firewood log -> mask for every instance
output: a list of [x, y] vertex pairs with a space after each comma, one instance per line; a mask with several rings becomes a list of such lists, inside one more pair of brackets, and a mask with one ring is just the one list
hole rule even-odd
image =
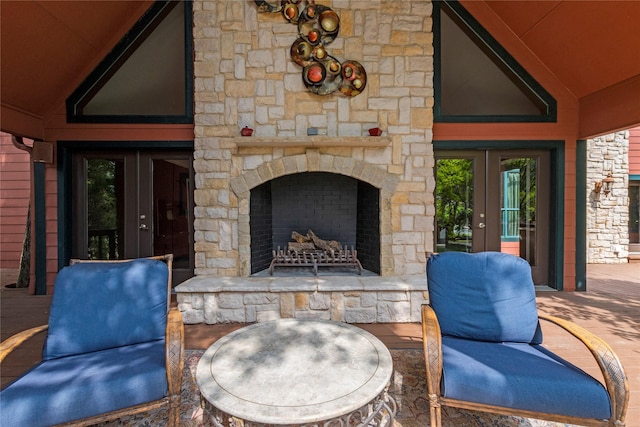
[[291, 251], [303, 252], [304, 251], [314, 251], [316, 248], [313, 242], [289, 242], [288, 245], [288, 250]]
[[332, 254], [336, 251], [340, 251], [341, 247], [340, 243], [336, 241], [328, 241], [318, 238], [312, 230], [308, 230], [307, 236], [311, 239], [316, 247], [329, 253]]
[[303, 235], [295, 231], [293, 231], [291, 237], [295, 242], [300, 243], [307, 243], [312, 241], [310, 237]]

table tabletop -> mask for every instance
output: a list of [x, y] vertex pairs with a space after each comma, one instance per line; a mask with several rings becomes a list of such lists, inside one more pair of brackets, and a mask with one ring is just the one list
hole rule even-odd
[[366, 405], [384, 391], [391, 378], [393, 367], [390, 353], [383, 343], [367, 331], [346, 323], [318, 320], [283, 319], [262, 323], [256, 323], [235, 331], [215, 342], [204, 354], [198, 364], [196, 375], [197, 383], [204, 399], [221, 411], [244, 420], [267, 424], [298, 424], [315, 422], [341, 416]]

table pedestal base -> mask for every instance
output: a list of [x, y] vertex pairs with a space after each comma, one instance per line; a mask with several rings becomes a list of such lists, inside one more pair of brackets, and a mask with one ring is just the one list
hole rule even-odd
[[[366, 427], [371, 426], [388, 427], [392, 427], [397, 408], [395, 400], [388, 393], [386, 388], [382, 393], [369, 403], [363, 407], [342, 416], [313, 423], [307, 424], [286, 424], [290, 427]], [[281, 424], [263, 424], [244, 420], [225, 413], [214, 406], [205, 399], [200, 399], [204, 409], [204, 417], [205, 425], [215, 427], [259, 427], [282, 426]]]

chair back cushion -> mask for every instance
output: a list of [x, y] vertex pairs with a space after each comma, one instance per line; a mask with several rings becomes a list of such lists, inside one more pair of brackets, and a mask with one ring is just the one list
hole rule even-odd
[[163, 339], [165, 335], [168, 303], [168, 267], [163, 261], [149, 259], [139, 259], [130, 261], [113, 263], [97, 262], [79, 263], [62, 269], [57, 276], [50, 310], [49, 327], [43, 353], [44, 360]]
[[430, 303], [437, 315], [441, 330], [444, 335], [476, 340], [499, 342], [532, 342], [536, 336], [538, 320], [534, 286], [528, 262], [517, 256], [496, 252], [484, 252], [472, 254], [459, 252], [446, 252], [431, 256], [427, 263], [428, 290]]

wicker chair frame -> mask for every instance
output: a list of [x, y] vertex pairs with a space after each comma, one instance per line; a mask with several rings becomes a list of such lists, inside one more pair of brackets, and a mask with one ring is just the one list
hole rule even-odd
[[[172, 307], [170, 298], [171, 292], [173, 254], [149, 257], [151, 259], [161, 260], [167, 264], [169, 271], [167, 287], [168, 291], [167, 308], [167, 323], [165, 337], [165, 355], [168, 386], [168, 395], [161, 399], [138, 405], [58, 425], [59, 426], [88, 426], [118, 419], [125, 416], [146, 412], [157, 408], [168, 407], [168, 427], [179, 427], [182, 380], [184, 360], [184, 327], [180, 311], [176, 307]], [[17, 333], [0, 343], [0, 363], [14, 350], [28, 339], [41, 332], [48, 330], [48, 325], [42, 325]], [[91, 261], [74, 259], [71, 264], [86, 262], [96, 262], [113, 263], [124, 262], [128, 260]]]
[[552, 316], [539, 314], [539, 319], [550, 322], [560, 327], [575, 337], [586, 346], [594, 357], [602, 373], [607, 391], [610, 397], [612, 412], [611, 418], [605, 420], [584, 418], [509, 408], [453, 399], [442, 396], [441, 389], [441, 383], [443, 372], [442, 349], [442, 340], [441, 331], [435, 311], [429, 305], [422, 305], [422, 328], [429, 402], [430, 408], [430, 426], [435, 427], [441, 427], [442, 423], [441, 407], [446, 406], [505, 415], [512, 415], [586, 426], [598, 426], [621, 427], [625, 425], [625, 419], [629, 398], [629, 384], [622, 365], [617, 356], [608, 344], [597, 336], [572, 322]]

